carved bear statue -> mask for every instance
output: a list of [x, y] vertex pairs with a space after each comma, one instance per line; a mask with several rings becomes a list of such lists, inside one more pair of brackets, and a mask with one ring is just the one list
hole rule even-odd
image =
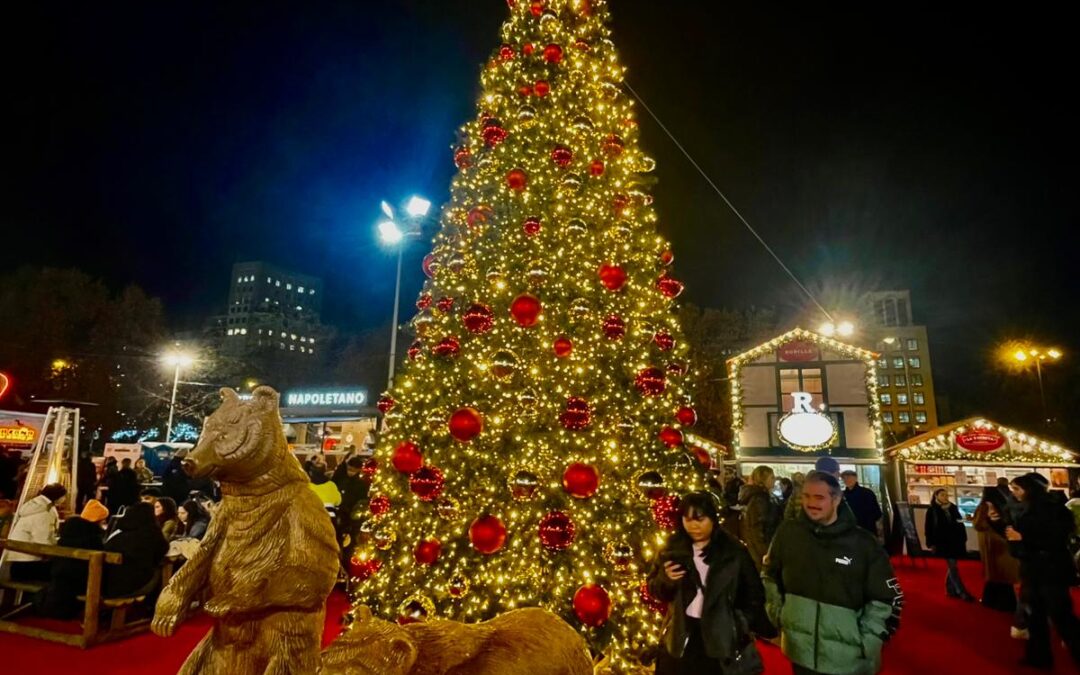
[[402, 626], [373, 617], [368, 607], [359, 607], [352, 627], [323, 652], [322, 675], [593, 675], [593, 666], [586, 643], [578, 632], [555, 614], [539, 607], [513, 610], [485, 622], [469, 624], [437, 619]]
[[179, 674], [204, 675], [311, 674], [317, 672], [326, 598], [332, 589], [338, 569], [338, 551], [332, 523], [296, 458], [289, 452], [278, 410], [279, 394], [269, 386], [256, 387], [250, 401], [242, 401], [233, 389], [222, 389], [223, 404], [207, 419], [197, 445], [184, 461], [184, 470], [193, 477], [213, 477], [220, 482], [223, 497], [197, 552], [171, 580], [158, 599], [152, 630], [160, 636], [171, 636], [194, 599], [205, 598], [204, 610], [215, 619], [213, 628], [188, 657]]

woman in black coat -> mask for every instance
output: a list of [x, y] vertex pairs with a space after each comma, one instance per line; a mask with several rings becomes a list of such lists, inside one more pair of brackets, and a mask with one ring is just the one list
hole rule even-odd
[[1046, 486], [1036, 474], [1027, 474], [1011, 480], [1010, 488], [1013, 494], [1024, 506], [1014, 524], [1004, 530], [1013, 554], [1019, 559], [1023, 601], [1027, 604], [1029, 613], [1028, 627], [1029, 633], [1023, 664], [1038, 668], [1053, 669], [1048, 619], [1052, 621], [1076, 664], [1080, 665], [1080, 623], [1073, 612], [1069, 586], [1075, 582], [1076, 572], [1068, 548], [1069, 538], [1075, 530], [1075, 523], [1069, 510], [1048, 495]]
[[720, 526], [719, 503], [715, 496], [707, 492], [695, 492], [684, 496], [680, 502], [680, 517], [678, 528], [658, 557], [649, 577], [648, 590], [655, 597], [669, 603], [656, 670], [657, 675], [685, 675], [711, 672], [749, 674], [762, 672], [763, 665], [754, 643], [754, 631], [768, 637], [776, 634], [764, 611], [765, 594], [762, 582], [752, 559], [745, 546], [725, 532]]
[[151, 582], [160, 578], [160, 564], [168, 550], [168, 545], [154, 516], [153, 508], [150, 504], [141, 502], [129, 506], [117, 523], [116, 529], [107, 539], [104, 547], [106, 551], [121, 553], [123, 562], [118, 565], [105, 565], [103, 597], [119, 597], [154, 591]]
[[933, 494], [932, 502], [926, 515], [925, 533], [928, 546], [935, 554], [945, 559], [948, 569], [946, 580], [946, 591], [949, 597], [959, 598], [968, 602], [976, 600], [966, 589], [960, 575], [957, 560], [967, 555], [967, 534], [963, 519], [957, 506], [949, 501], [948, 492], [944, 489], [938, 489]]
[[[70, 619], [80, 614], [81, 604], [76, 598], [87, 591], [88, 565], [86, 560], [56, 557], [51, 560], [51, 575], [49, 585], [39, 593], [35, 600], [35, 607], [38, 613], [44, 616], [60, 619]], [[88, 550], [103, 550], [104, 526], [109, 514], [108, 510], [97, 500], [90, 499], [80, 515], [69, 518], [60, 526], [57, 545]]]

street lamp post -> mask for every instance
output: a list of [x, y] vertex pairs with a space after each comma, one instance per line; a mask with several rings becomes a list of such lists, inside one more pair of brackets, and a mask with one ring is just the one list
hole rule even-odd
[[385, 200], [381, 205], [381, 210], [387, 219], [378, 224], [379, 237], [384, 244], [397, 247], [397, 264], [391, 332], [387, 387], [388, 391], [392, 388], [395, 368], [403, 258], [404, 241], [406, 237], [420, 237], [419, 221], [428, 214], [431, 206], [430, 201], [414, 195], [405, 206], [405, 211], [412, 223], [411, 227], [403, 229], [398, 225], [394, 210]]
[[174, 380], [172, 390], [166, 434], [164, 439], [166, 443], [170, 442], [173, 424], [180, 371], [182, 367], [186, 367], [192, 364], [194, 360], [190, 355], [180, 352], [171, 352], [164, 356], [163, 361], [165, 364], [174, 367]]
[[1028, 346], [1016, 350], [1013, 354], [1013, 358], [1020, 364], [1026, 364], [1029, 360], [1034, 362], [1039, 390], [1043, 420], [1045, 424], [1050, 424], [1051, 420], [1048, 411], [1041, 368], [1044, 361], [1057, 362], [1062, 356], [1062, 351], [1052, 348], [1048, 349], [1036, 346]]

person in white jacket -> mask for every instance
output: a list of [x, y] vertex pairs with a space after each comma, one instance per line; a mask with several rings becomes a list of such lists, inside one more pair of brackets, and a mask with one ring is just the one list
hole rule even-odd
[[[9, 534], [9, 540], [43, 544], [56, 545], [58, 538], [59, 515], [55, 504], [66, 496], [67, 490], [62, 484], [49, 484], [44, 487], [37, 496], [24, 503], [18, 512], [13, 526]], [[50, 577], [51, 562], [34, 555], [9, 550], [7, 559], [10, 563], [10, 576], [13, 581], [48, 581]]]

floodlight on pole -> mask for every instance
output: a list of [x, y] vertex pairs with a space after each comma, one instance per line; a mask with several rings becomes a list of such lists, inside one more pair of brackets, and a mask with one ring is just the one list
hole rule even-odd
[[175, 410], [180, 370], [193, 364], [195, 360], [193, 356], [187, 353], [179, 351], [173, 351], [165, 354], [162, 358], [162, 362], [166, 365], [174, 368], [174, 379], [169, 410], [169, 414], [166, 433], [164, 439], [166, 443], [170, 441], [172, 430]]
[[843, 337], [849, 337], [855, 333], [855, 325], [850, 321], [845, 320], [840, 322], [836, 328], [836, 332]]
[[826, 322], [819, 327], [818, 332], [827, 337], [831, 337], [835, 335], [837, 329], [835, 325], [831, 322]]
[[391, 245], [395, 245], [401, 242], [405, 235], [395, 222], [391, 220], [383, 221], [377, 225], [380, 239], [384, 244]]
[[386, 216], [388, 218], [392, 220], [396, 217], [393, 209], [388, 202], [382, 201], [380, 205], [381, 210]]
[[430, 201], [418, 196], [412, 196], [405, 206], [406, 213], [413, 218], [421, 218], [427, 215], [431, 207]]

